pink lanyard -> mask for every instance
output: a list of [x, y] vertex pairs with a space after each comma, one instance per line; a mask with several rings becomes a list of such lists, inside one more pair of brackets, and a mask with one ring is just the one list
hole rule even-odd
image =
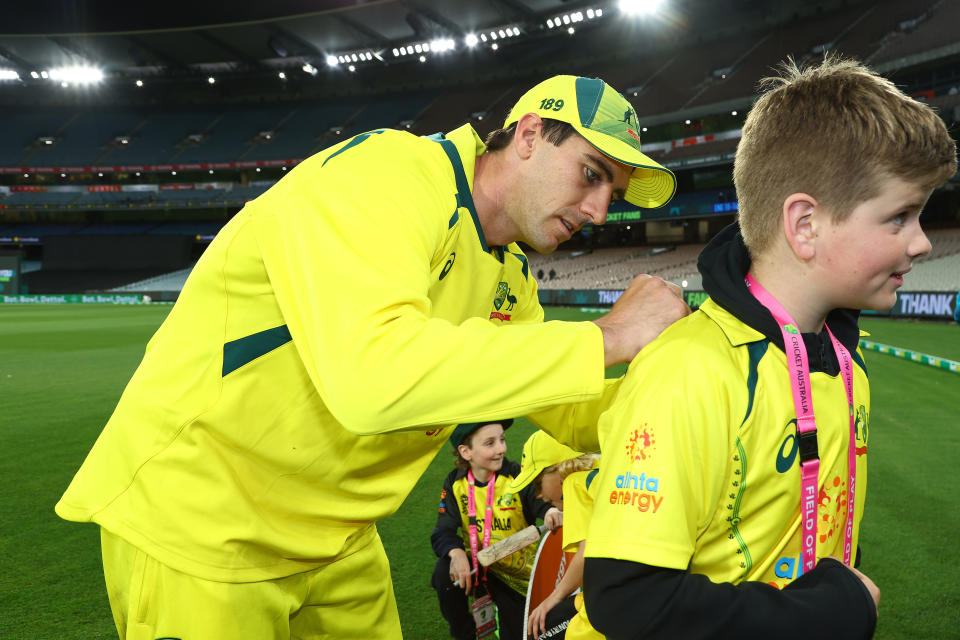
[[[802, 562], [804, 572], [812, 570], [816, 563], [817, 516], [819, 460], [816, 422], [812, 403], [808, 357], [802, 336], [789, 314], [749, 273], [744, 281], [756, 299], [769, 310], [778, 324], [782, 333], [787, 364], [789, 370], [796, 416], [801, 469]], [[844, 563], [851, 567], [856, 467], [856, 437], [853, 404], [853, 381], [851, 357], [849, 352], [825, 325], [839, 362], [844, 382], [848, 406], [849, 423], [847, 512], [843, 556]]]
[[[474, 572], [478, 572], [478, 540], [476, 522], [475, 479], [471, 469], [467, 475], [470, 488], [468, 495], [468, 508], [470, 541], [472, 556], [472, 563]], [[496, 474], [493, 473], [487, 485], [487, 501], [483, 531], [483, 548], [490, 546]], [[483, 580], [486, 577], [484, 572]]]

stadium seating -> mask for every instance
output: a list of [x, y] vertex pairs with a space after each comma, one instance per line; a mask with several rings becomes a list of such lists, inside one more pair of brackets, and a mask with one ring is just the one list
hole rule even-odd
[[183, 269], [154, 276], [115, 287], [110, 291], [123, 292], [154, 291], [181, 291], [194, 265], [191, 266]]
[[704, 244], [661, 247], [624, 247], [598, 250], [588, 253], [571, 252], [560, 256], [548, 256], [546, 260], [540, 260], [544, 257], [532, 252], [528, 254], [531, 270], [535, 274], [542, 269], [547, 275], [552, 270], [556, 274], [554, 278], [547, 277], [538, 281], [541, 289], [624, 289], [636, 275], [644, 273], [658, 276], [666, 280], [678, 282], [696, 274], [696, 259]]

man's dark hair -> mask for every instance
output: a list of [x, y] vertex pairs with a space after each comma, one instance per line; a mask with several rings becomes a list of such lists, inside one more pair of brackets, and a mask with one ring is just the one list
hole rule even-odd
[[[566, 122], [548, 118], [542, 118], [543, 126], [540, 135], [549, 142], [557, 146], [561, 144], [572, 134], [576, 133], [574, 127]], [[495, 152], [507, 147], [513, 138], [515, 133], [517, 123], [513, 123], [508, 127], [495, 130], [489, 133], [485, 142], [487, 152]]]

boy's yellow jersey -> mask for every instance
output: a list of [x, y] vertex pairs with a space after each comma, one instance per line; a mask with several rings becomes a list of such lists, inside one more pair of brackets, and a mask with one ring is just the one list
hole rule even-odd
[[[781, 588], [800, 575], [800, 480], [794, 409], [784, 353], [760, 334], [709, 299], [698, 311], [671, 326], [633, 360], [614, 402], [599, 422], [603, 458], [596, 501], [586, 547], [587, 557], [614, 558], [706, 575], [714, 582], [762, 581]], [[817, 557], [842, 556], [847, 501], [849, 422], [842, 378], [815, 371], [811, 375], [812, 397], [816, 413], [820, 456]], [[869, 386], [860, 352], [854, 353], [854, 400], [857, 466], [853, 542], [855, 551], [866, 493]]]
[[[454, 130], [444, 142], [390, 130], [368, 132], [311, 157], [235, 216], [214, 239], [192, 272], [175, 306], [150, 342], [112, 417], [55, 510], [64, 519], [96, 522], [172, 568], [210, 580], [251, 582], [305, 571], [336, 556], [374, 522], [394, 512], [448, 436], [454, 423], [519, 416], [565, 402], [596, 400], [610, 387], [604, 382], [602, 334], [593, 323], [545, 322], [525, 255], [516, 245], [488, 248], [470, 196], [476, 158], [485, 148], [471, 127]], [[558, 438], [571, 441], [571, 431], [551, 430]]]
[[562, 484], [563, 506], [563, 549], [567, 552], [576, 552], [580, 542], [586, 539], [590, 520], [596, 495], [597, 485], [593, 484], [599, 472], [598, 468], [574, 472], [564, 478]]

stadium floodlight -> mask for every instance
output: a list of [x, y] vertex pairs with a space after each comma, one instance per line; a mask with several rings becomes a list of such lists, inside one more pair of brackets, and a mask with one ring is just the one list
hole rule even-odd
[[575, 32], [575, 28], [572, 26], [570, 26], [567, 30], [568, 34], [573, 35]]
[[737, 116], [738, 112], [736, 110], [732, 110], [734, 111], [731, 111], [731, 116]]
[[282, 80], [285, 80], [287, 76], [286, 76], [285, 72], [282, 71], [278, 73], [278, 77]]
[[103, 71], [97, 68], [88, 66], [69, 66], [52, 69], [47, 72], [50, 79], [64, 83], [82, 85], [95, 84], [101, 82], [104, 78]]
[[618, 6], [621, 12], [630, 15], [651, 15], [657, 12], [663, 3], [663, 0], [619, 0]]
[[419, 57], [419, 61], [422, 63], [426, 62], [426, 58], [424, 55], [420, 55]]
[[309, 63], [305, 63], [302, 67], [302, 70], [306, 73], [312, 76], [316, 76], [318, 72], [316, 67]]
[[647, 132], [648, 128], [647, 127], [643, 127], [642, 130], [642, 132]]
[[548, 28], [552, 29], [554, 27], [554, 23], [552, 18], [551, 18], [547, 20], [547, 24]]
[[207, 82], [212, 85], [213, 84], [215, 84], [216, 80], [215, 78], [216, 77], [210, 76], [207, 78]]
[[481, 33], [480, 38], [482, 42], [486, 42], [487, 41], [487, 37], [486, 34], [482, 34]]
[[0, 80], [19, 80], [20, 76], [18, 72], [12, 69], [0, 68]]
[[479, 39], [477, 35], [473, 33], [468, 33], [465, 38], [464, 42], [466, 46], [471, 48], [475, 47], [478, 43]]
[[499, 46], [498, 44], [494, 42], [491, 46], [491, 49], [495, 51], [498, 50]]
[[31, 71], [31, 74], [30, 72], [31, 77], [35, 79], [39, 79], [40, 77], [40, 75], [35, 71]]
[[42, 79], [47, 79], [50, 77], [48, 71], [44, 70], [40, 72], [40, 75]]
[[586, 12], [587, 18], [592, 20], [595, 16], [594, 10], [592, 8], [588, 8]]
[[136, 79], [135, 85], [138, 87], [143, 87], [144, 85], [143, 81], [139, 79], [137, 81]]
[[355, 72], [356, 70], [356, 69], [355, 65], [351, 64], [348, 66], [348, 70], [351, 72]]

